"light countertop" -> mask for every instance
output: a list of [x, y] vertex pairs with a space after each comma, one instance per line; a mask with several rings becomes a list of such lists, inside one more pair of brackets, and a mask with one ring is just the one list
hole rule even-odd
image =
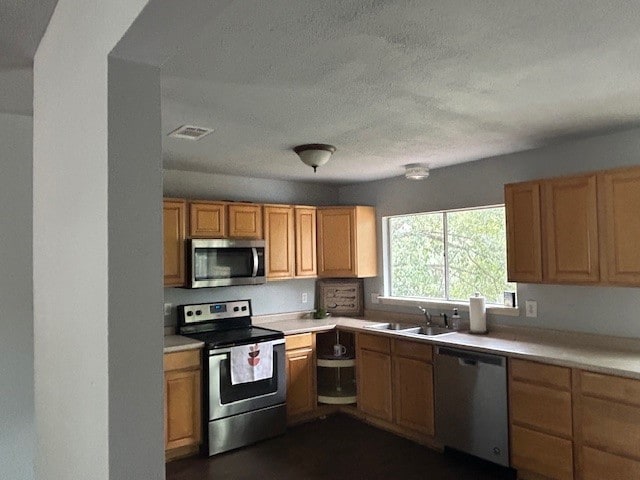
[[375, 330], [367, 327], [384, 321], [382, 320], [370, 321], [345, 317], [330, 317], [322, 320], [308, 319], [290, 319], [253, 322], [257, 325], [283, 331], [286, 335], [308, 332], [317, 332], [328, 331], [336, 327], [341, 330], [370, 333], [452, 347], [458, 347], [563, 366], [640, 379], [640, 340], [541, 329], [508, 327], [495, 327], [486, 335], [474, 335], [467, 332], [459, 332], [427, 337], [414, 334]]
[[186, 337], [178, 335], [164, 335], [164, 353], [168, 353], [186, 350], [203, 348], [204, 342], [196, 340]]

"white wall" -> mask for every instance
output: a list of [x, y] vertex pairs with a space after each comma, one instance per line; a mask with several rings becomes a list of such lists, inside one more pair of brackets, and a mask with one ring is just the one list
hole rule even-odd
[[[130, 273], [121, 268], [119, 253], [110, 248], [109, 240], [119, 235], [122, 245], [129, 239], [136, 245], [140, 234], [137, 228], [127, 232], [123, 223], [110, 228], [109, 220], [121, 214], [128, 218], [123, 204], [113, 200], [110, 195], [136, 195], [129, 184], [122, 184], [114, 169], [121, 166], [108, 149], [116, 139], [109, 139], [108, 104], [108, 54], [146, 4], [147, 0], [121, 0], [105, 2], [86, 2], [79, 0], [60, 0], [34, 60], [34, 155], [33, 178], [34, 219], [33, 228], [35, 392], [37, 447], [36, 476], [40, 479], [81, 479], [164, 478], [160, 450], [148, 456], [149, 447], [139, 444], [137, 437], [127, 438], [126, 433], [110, 416], [109, 404], [114, 395], [125, 395], [118, 401], [148, 402], [154, 406], [162, 392], [144, 382], [140, 388], [125, 392], [110, 388], [109, 379], [128, 372], [114, 357], [121, 352], [128, 353], [132, 344], [138, 345], [140, 362], [149, 365], [162, 354], [156, 342], [139, 336], [141, 328], [159, 328], [146, 317], [135, 318], [141, 325], [129, 339], [109, 338], [110, 327], [115, 321], [113, 307], [121, 297], [123, 310], [131, 304], [131, 295], [109, 290], [109, 285]], [[138, 228], [151, 228], [149, 240], [151, 256], [159, 249], [159, 219], [152, 216]], [[120, 459], [110, 451], [110, 446], [119, 443], [119, 451], [132, 449], [122, 460], [127, 463], [116, 467]], [[148, 429], [149, 416], [134, 420], [130, 428]], [[153, 386], [158, 382], [158, 368], [148, 370]], [[162, 300], [159, 294], [150, 305], [150, 311]], [[133, 476], [117, 476], [126, 467]], [[148, 200], [149, 190], [142, 188], [144, 200]], [[149, 159], [142, 158], [141, 169], [149, 164]], [[142, 302], [150, 301], [145, 291]], [[133, 117], [145, 113], [131, 111]]]
[[[504, 203], [503, 184], [508, 183], [623, 166], [640, 164], [640, 129], [572, 141], [559, 145], [433, 170], [429, 178], [418, 183], [399, 178], [344, 187], [340, 188], [340, 203], [376, 205], [379, 221], [382, 216]], [[489, 323], [494, 322], [623, 336], [640, 337], [640, 323], [636, 320], [640, 307], [640, 289], [619, 287], [589, 287], [518, 284], [518, 298], [521, 306], [527, 298], [538, 300], [538, 319], [525, 318], [522, 308], [519, 317], [489, 317]], [[383, 292], [382, 276], [365, 281], [365, 307], [416, 313], [412, 309], [370, 304], [370, 292]], [[379, 245], [382, 245], [379, 222]], [[379, 267], [382, 273], [382, 261], [380, 256]]]
[[34, 428], [33, 355], [32, 222], [32, 117], [0, 113], [0, 329], [0, 387], [2, 391], [0, 397], [0, 478], [27, 480], [34, 479], [34, 462], [35, 440]]
[[[170, 197], [247, 201], [268, 203], [315, 205], [329, 205], [338, 203], [338, 187], [318, 184], [263, 179], [170, 170], [164, 170], [164, 195]], [[258, 315], [267, 314], [310, 310], [314, 309], [315, 289], [315, 279], [295, 280], [271, 282], [261, 285], [197, 289], [165, 288], [164, 301], [173, 305], [171, 315], [165, 318], [165, 325], [170, 326], [177, 325], [176, 306], [183, 304], [241, 299], [251, 299], [253, 312]], [[308, 303], [302, 303], [302, 293], [307, 293]]]

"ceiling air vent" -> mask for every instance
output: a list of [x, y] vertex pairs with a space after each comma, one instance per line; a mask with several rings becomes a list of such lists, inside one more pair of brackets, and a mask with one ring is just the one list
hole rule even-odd
[[185, 139], [194, 141], [198, 140], [211, 133], [214, 129], [200, 127], [189, 125], [184, 125], [174, 130], [168, 134], [169, 137]]

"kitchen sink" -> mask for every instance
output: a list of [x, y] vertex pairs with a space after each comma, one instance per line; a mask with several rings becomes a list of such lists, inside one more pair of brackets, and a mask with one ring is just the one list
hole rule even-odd
[[406, 324], [395, 322], [390, 323], [383, 323], [372, 325], [367, 326], [366, 328], [381, 330], [405, 331], [409, 329], [417, 329], [422, 328], [418, 325]]
[[407, 333], [428, 336], [432, 336], [456, 332], [453, 330], [436, 326], [422, 326], [392, 322], [390, 323], [382, 323], [365, 327], [367, 328], [381, 330], [396, 331], [399, 333]]
[[427, 336], [432, 336], [439, 335], [443, 334], [456, 333], [456, 331], [442, 327], [432, 326], [416, 326], [418, 327], [403, 329], [403, 333], [412, 333]]

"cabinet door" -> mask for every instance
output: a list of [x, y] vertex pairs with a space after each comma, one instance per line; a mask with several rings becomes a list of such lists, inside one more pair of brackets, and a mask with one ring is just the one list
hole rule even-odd
[[541, 225], [540, 214], [540, 182], [528, 182], [516, 184], [505, 185], [505, 203], [507, 234], [507, 249], [508, 279], [512, 282], [526, 282], [533, 283], [542, 281]]
[[394, 363], [393, 388], [394, 394], [393, 403], [395, 414], [395, 420], [398, 425], [432, 436], [434, 435], [434, 406], [433, 383], [433, 370], [431, 365], [419, 360], [405, 357], [394, 356], [393, 363]]
[[[518, 470], [522, 470], [536, 474], [548, 479], [573, 480], [573, 446], [571, 440], [560, 438], [513, 425], [511, 429], [511, 465]], [[529, 478], [521, 475], [517, 478]]]
[[636, 286], [640, 285], [640, 249], [637, 244], [640, 237], [640, 168], [629, 169], [606, 172], [602, 175], [600, 192], [601, 196], [604, 227], [604, 245], [606, 264], [606, 281], [619, 284]]
[[302, 349], [286, 351], [287, 398], [287, 415], [290, 417], [313, 411], [316, 405], [315, 398], [314, 356], [312, 347]]
[[201, 439], [201, 370], [176, 370], [165, 373], [165, 450], [192, 445], [197, 445]]
[[294, 225], [293, 208], [285, 206], [265, 206], [263, 211], [264, 217], [264, 232], [266, 243], [266, 276], [270, 279], [281, 279], [292, 278], [294, 275], [295, 250], [294, 237]]
[[546, 261], [548, 280], [554, 282], [596, 283], [600, 280], [597, 211], [596, 175], [582, 176], [550, 180], [543, 182], [544, 194], [544, 203], [546, 250]]
[[295, 267], [295, 277], [313, 277], [317, 276], [317, 254], [316, 223], [316, 207], [295, 207], [295, 250], [296, 254]]
[[372, 416], [389, 421], [393, 419], [392, 409], [391, 376], [391, 355], [360, 349], [358, 355], [358, 385], [357, 398], [358, 408], [363, 412]]
[[319, 209], [317, 222], [318, 234], [318, 275], [322, 277], [357, 277], [356, 265], [355, 224], [355, 209], [351, 207], [346, 208], [337, 208]]
[[263, 238], [262, 219], [262, 206], [253, 204], [228, 204], [229, 226], [229, 237], [234, 238], [260, 239]]
[[165, 199], [163, 202], [163, 238], [164, 260], [164, 286], [182, 286], [185, 282], [185, 248], [184, 246], [185, 234], [186, 201], [179, 199]]
[[193, 202], [189, 204], [190, 216], [190, 236], [196, 238], [225, 238], [227, 234], [226, 204], [222, 202]]

